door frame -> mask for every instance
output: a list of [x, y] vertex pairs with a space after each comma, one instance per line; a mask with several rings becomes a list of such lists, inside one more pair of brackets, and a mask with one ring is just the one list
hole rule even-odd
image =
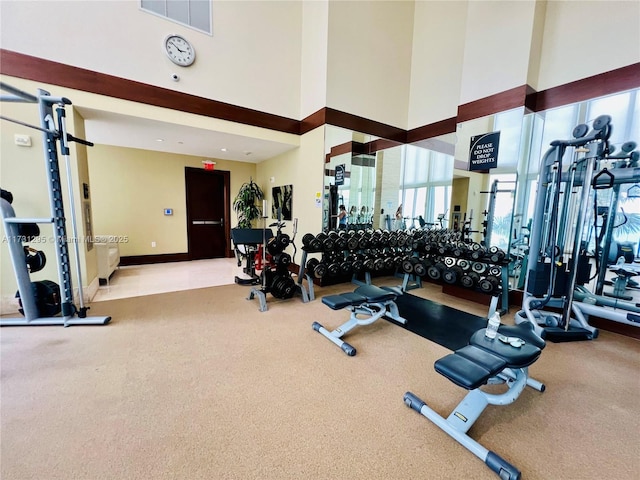
[[189, 260], [193, 260], [191, 252], [189, 248], [190, 242], [190, 231], [189, 227], [191, 220], [191, 213], [189, 210], [187, 190], [188, 190], [187, 171], [196, 171], [203, 172], [207, 175], [223, 176], [224, 184], [223, 199], [225, 246], [225, 258], [229, 258], [233, 256], [233, 252], [231, 248], [231, 237], [230, 233], [231, 229], [231, 219], [230, 180], [230, 172], [222, 170], [205, 170], [201, 168], [191, 167], [185, 166], [185, 201], [186, 215], [187, 247]]

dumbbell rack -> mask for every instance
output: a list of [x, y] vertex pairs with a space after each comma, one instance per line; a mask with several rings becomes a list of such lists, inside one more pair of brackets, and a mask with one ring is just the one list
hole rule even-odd
[[[509, 261], [502, 258], [494, 259], [487, 257], [481, 257], [471, 260], [459, 252], [456, 256], [438, 253], [427, 254], [415, 251], [409, 261], [416, 265], [420, 265], [425, 271], [423, 277], [434, 283], [443, 284], [443, 289], [460, 287], [466, 290], [486, 295], [501, 297], [502, 307], [502, 313], [507, 313], [509, 304], [508, 291], [508, 273]], [[460, 280], [470, 272], [474, 272], [477, 279], [472, 286], [466, 285]], [[493, 288], [484, 290], [478, 285], [490, 278], [499, 280]]]
[[[387, 232], [368, 230], [369, 231], [330, 232], [326, 234], [322, 232], [316, 236], [307, 233], [303, 238], [303, 257], [300, 268], [300, 279], [306, 271], [310, 286], [313, 278], [332, 279], [347, 281], [349, 274], [351, 283], [359, 285], [371, 285], [371, 279], [373, 275], [397, 274], [401, 261], [410, 254], [410, 232], [406, 231]], [[308, 254], [317, 253], [322, 254], [322, 261], [313, 258], [308, 261]], [[420, 278], [414, 280], [420, 283]], [[405, 282], [406, 288], [409, 282]]]
[[[67, 140], [81, 141], [67, 134], [63, 126], [56, 127], [53, 104], [63, 111], [59, 113], [59, 119], [64, 116], [64, 106], [72, 104], [69, 99], [57, 97], [53, 97], [46, 91], [39, 89], [37, 97], [2, 83], [0, 88], [12, 94], [0, 96], [0, 101], [6, 101], [26, 103], [38, 103], [41, 126], [23, 125], [42, 131], [51, 213], [50, 218], [17, 218], [11, 205], [4, 199], [0, 202], [2, 216], [9, 247], [9, 251], [17, 283], [24, 314], [24, 318], [3, 318], [0, 322], [1, 326], [60, 325], [103, 325], [109, 323], [112, 317], [86, 317], [86, 309], [77, 309], [74, 304], [67, 234], [62, 192], [57, 142], [60, 141], [65, 149]], [[60, 283], [60, 300], [62, 317], [44, 317], [40, 314], [28, 268], [22, 240], [20, 225], [29, 223], [36, 224], [52, 224], [58, 271], [58, 279]], [[74, 318], [77, 312], [80, 318]]]

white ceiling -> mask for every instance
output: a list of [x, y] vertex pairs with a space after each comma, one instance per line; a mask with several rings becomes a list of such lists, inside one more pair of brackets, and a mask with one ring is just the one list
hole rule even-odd
[[85, 122], [86, 139], [92, 143], [196, 156], [211, 159], [217, 159], [257, 163], [283, 153], [296, 147], [290, 144], [205, 129], [197, 128], [82, 107], [77, 107]]

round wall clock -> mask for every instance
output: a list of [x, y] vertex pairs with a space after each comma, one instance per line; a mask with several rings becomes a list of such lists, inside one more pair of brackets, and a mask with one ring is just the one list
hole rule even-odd
[[165, 52], [171, 61], [180, 66], [185, 67], [192, 65], [195, 60], [195, 48], [183, 37], [176, 34], [171, 34], [166, 37], [164, 43]]

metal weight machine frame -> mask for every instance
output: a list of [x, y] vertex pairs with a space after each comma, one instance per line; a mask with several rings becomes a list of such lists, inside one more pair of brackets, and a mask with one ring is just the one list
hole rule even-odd
[[[0, 119], [9, 121], [41, 131], [43, 135], [43, 143], [50, 204], [51, 218], [17, 218], [11, 205], [4, 199], [0, 200], [0, 209], [10, 254], [25, 318], [0, 318], [0, 326], [69, 325], [104, 325], [110, 322], [111, 316], [86, 317], [86, 312], [89, 307], [84, 306], [79, 252], [70, 164], [68, 142], [73, 141], [89, 146], [93, 144], [73, 136], [66, 131], [65, 118], [65, 105], [71, 105], [71, 101], [64, 97], [54, 97], [44, 90], [39, 88], [37, 96], [32, 95], [0, 81], [0, 89], [10, 93], [0, 95], [0, 102], [35, 103], [39, 104], [40, 127], [4, 117]], [[22, 243], [20, 225], [28, 223], [52, 224], [57, 263], [58, 278], [60, 289], [61, 317], [41, 317], [37, 305]], [[66, 160], [67, 180], [69, 192], [76, 270], [79, 283], [80, 309], [75, 306], [74, 301], [66, 224], [59, 163], [57, 142], [60, 142], [62, 153]], [[57, 111], [57, 126], [53, 110], [55, 104]]]
[[[610, 156], [612, 150], [608, 142], [611, 132], [611, 117], [604, 115], [595, 120], [591, 132], [587, 125], [578, 125], [574, 130], [574, 140], [554, 140], [542, 159], [538, 183], [534, 216], [530, 239], [529, 258], [523, 308], [516, 316], [516, 323], [531, 322], [537, 334], [543, 336], [550, 334], [564, 340], [595, 339], [599, 331], [588, 323], [589, 314], [640, 327], [639, 308], [634, 304], [594, 294], [578, 283], [578, 273], [581, 267], [580, 258], [586, 249], [582, 239], [586, 221], [586, 214], [592, 191], [607, 188], [614, 188], [613, 204], [609, 208], [617, 208], [617, 188], [624, 183], [636, 183], [640, 178], [640, 168], [599, 168], [602, 161], [628, 158], [632, 166], [637, 160], [638, 152], [631, 152], [627, 155]], [[603, 248], [598, 260], [601, 271], [597, 273], [604, 278], [608, 248]], [[574, 161], [563, 171], [563, 158], [569, 147], [574, 148]], [[540, 299], [540, 283], [547, 285], [545, 295]], [[577, 214], [572, 239], [570, 226], [574, 225], [570, 214]], [[607, 238], [611, 240], [612, 219], [607, 226]], [[561, 313], [543, 310], [545, 306], [558, 308]], [[571, 248], [569, 259], [565, 264], [563, 256]]]

